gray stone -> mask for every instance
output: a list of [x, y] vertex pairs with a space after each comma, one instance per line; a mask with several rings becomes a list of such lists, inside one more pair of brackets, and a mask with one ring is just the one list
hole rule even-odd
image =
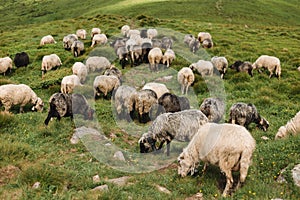
[[118, 186], [125, 186], [127, 182], [130, 177], [129, 176], [126, 176], [118, 178], [108, 180], [108, 182], [112, 183]]
[[292, 175], [294, 182], [296, 186], [300, 187], [300, 164], [297, 164], [292, 170]]
[[121, 151], [117, 151], [114, 155], [113, 157], [121, 161], [126, 161], [124, 156], [122, 152]]
[[109, 190], [108, 185], [100, 185], [102, 186], [98, 186], [92, 189], [92, 191], [108, 191]]

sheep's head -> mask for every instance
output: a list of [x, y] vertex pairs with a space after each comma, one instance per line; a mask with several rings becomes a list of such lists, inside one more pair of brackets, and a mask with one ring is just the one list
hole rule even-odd
[[41, 112], [43, 110], [44, 104], [41, 98], [37, 98], [37, 100], [35, 102], [33, 108], [32, 106], [32, 111], [40, 111]]
[[259, 122], [257, 126], [264, 131], [268, 131], [267, 130], [269, 126], [269, 123], [266, 119], [262, 117]]
[[155, 150], [155, 146], [156, 140], [151, 137], [147, 137], [146, 134], [148, 133], [145, 133], [140, 139], [138, 142], [140, 146], [140, 153], [149, 153], [152, 149], [152, 151]]
[[182, 153], [179, 156], [177, 160], [178, 162], [178, 175], [182, 176], [180, 177], [185, 177], [190, 172], [192, 176], [194, 174], [195, 168], [196, 167], [195, 164], [192, 159], [191, 156], [189, 156], [185, 148]]
[[275, 134], [275, 139], [279, 139], [283, 138], [287, 136], [287, 131], [285, 126], [281, 126], [278, 131], [276, 135]]

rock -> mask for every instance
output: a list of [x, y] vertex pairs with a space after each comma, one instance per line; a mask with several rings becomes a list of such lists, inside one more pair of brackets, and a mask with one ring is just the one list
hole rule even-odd
[[121, 161], [126, 161], [124, 156], [122, 152], [121, 151], [117, 151], [114, 155], [113, 157]]
[[203, 194], [199, 192], [194, 195], [185, 199], [186, 200], [203, 200]]
[[94, 177], [93, 175], [93, 183], [99, 183], [100, 182], [100, 178], [99, 175], [95, 175]]
[[285, 168], [280, 171], [280, 175], [277, 177], [276, 181], [279, 183], [283, 183], [287, 182], [284, 177], [283, 174], [286, 170], [286, 168]]
[[261, 139], [264, 140], [269, 140], [269, 138], [265, 136], [262, 136]]
[[292, 175], [294, 182], [296, 186], [300, 187], [300, 164], [296, 165], [292, 170]]
[[93, 135], [97, 137], [97, 139], [102, 140], [107, 140], [107, 137], [106, 137], [98, 132], [97, 130], [92, 128], [88, 128], [84, 126], [78, 128], [76, 128], [74, 133], [70, 140], [71, 144], [75, 144], [79, 143], [79, 140], [83, 137], [87, 135]]
[[92, 191], [108, 191], [109, 190], [108, 185], [100, 185], [102, 186], [98, 186], [92, 189]]
[[122, 186], [126, 185], [127, 182], [130, 177], [129, 176], [125, 176], [123, 177], [117, 178], [108, 180], [108, 182], [112, 183], [118, 186]]
[[39, 182], [35, 182], [32, 187], [34, 189], [38, 189], [39, 188], [41, 183]]
[[155, 185], [157, 189], [161, 192], [168, 194], [171, 194], [171, 192], [167, 189], [164, 187], [157, 185]]

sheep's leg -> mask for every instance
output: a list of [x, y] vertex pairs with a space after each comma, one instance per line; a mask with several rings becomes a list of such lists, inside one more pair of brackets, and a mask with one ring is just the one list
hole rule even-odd
[[225, 172], [224, 170], [226, 177], [226, 185], [224, 190], [222, 196], [225, 197], [229, 194], [229, 190], [230, 190], [233, 184], [233, 179], [231, 170], [226, 170]]
[[167, 141], [167, 156], [170, 156], [170, 141]]
[[269, 78], [271, 78], [273, 74], [270, 70], [270, 73]]

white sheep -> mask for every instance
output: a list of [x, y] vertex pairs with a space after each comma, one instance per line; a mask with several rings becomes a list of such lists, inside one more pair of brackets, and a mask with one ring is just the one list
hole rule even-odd
[[211, 58], [211, 61], [214, 66], [219, 72], [222, 79], [223, 79], [228, 67], [228, 62], [226, 58], [226, 57], [221, 56], [219, 57], [220, 56], [215, 56]]
[[235, 189], [238, 189], [245, 180], [247, 176], [249, 167], [251, 165], [252, 155], [256, 147], [256, 143], [250, 132], [241, 126], [232, 124], [225, 124], [205, 123], [198, 131], [188, 145], [178, 157], [178, 173], [181, 177], [185, 177], [189, 172], [193, 175], [201, 160], [205, 163], [204, 170], [208, 164], [219, 166], [220, 170], [225, 173], [226, 179], [226, 185], [222, 195], [227, 196], [233, 185], [234, 179], [233, 181], [232, 171], [240, 171], [240, 176]]
[[184, 37], [184, 38], [183, 42], [187, 45], [189, 45], [192, 40], [196, 38], [191, 34], [186, 34]]
[[181, 86], [181, 93], [183, 94], [187, 94], [188, 92], [189, 87], [192, 85], [195, 79], [194, 73], [193, 72], [190, 68], [186, 67], [184, 67], [178, 72], [177, 77], [177, 79], [179, 83]]
[[121, 34], [126, 37], [128, 37], [129, 29], [130, 31], [130, 26], [126, 25], [123, 25], [121, 28]]
[[54, 39], [52, 35], [47, 35], [43, 37], [42, 38], [40, 41], [40, 46], [42, 46], [46, 44], [58, 43], [54, 40]]
[[274, 72], [275, 73], [279, 80], [280, 79], [281, 71], [280, 61], [277, 57], [265, 55], [261, 55], [253, 64], [253, 69], [258, 69], [260, 73], [260, 68], [267, 68], [270, 73], [269, 78], [271, 78]]
[[76, 34], [78, 38], [85, 40], [86, 38], [87, 33], [85, 29], [78, 29], [77, 31], [76, 29]]
[[214, 44], [213, 45], [213, 41], [209, 39], [205, 39], [201, 44], [203, 48], [212, 48]]
[[200, 43], [201, 43], [205, 40], [210, 39], [208, 40], [212, 40], [212, 37], [210, 33], [206, 32], [199, 32], [197, 37]]
[[140, 31], [136, 29], [130, 29], [128, 32], [128, 37], [132, 39], [139, 37], [140, 37]]
[[168, 93], [170, 92], [168, 88], [167, 88], [165, 84], [161, 83], [151, 82], [147, 83], [142, 87], [142, 90], [149, 89], [155, 92], [157, 96], [157, 99], [159, 99], [163, 94]]
[[74, 75], [70, 75], [63, 77], [63, 78], [61, 82], [61, 93], [68, 94], [72, 93], [74, 91], [75, 87], [80, 86], [81, 86], [80, 79], [77, 75], [73, 74]]
[[117, 76], [99, 75], [100, 76], [96, 76], [93, 83], [94, 95], [95, 98], [101, 95], [101, 93], [103, 94], [105, 98], [108, 98], [108, 93], [111, 93], [118, 88], [121, 84], [121, 83]]
[[151, 71], [156, 71], [158, 70], [158, 66], [162, 59], [163, 55], [163, 54], [160, 48], [156, 47], [152, 49], [149, 52], [148, 57], [149, 63], [149, 67]]
[[147, 38], [152, 39], [158, 35], [158, 34], [157, 30], [153, 28], [149, 28], [147, 31]]
[[175, 59], [176, 58], [175, 53], [172, 49], [167, 49], [164, 54], [162, 60], [162, 62], [164, 65], [165, 63], [168, 68], [169, 66]]
[[5, 112], [9, 112], [10, 108], [15, 105], [20, 105], [20, 113], [24, 111], [24, 106], [28, 104], [33, 104], [32, 110], [42, 111], [44, 106], [42, 99], [38, 97], [34, 91], [27, 85], [23, 84], [7, 84], [5, 85], [1, 85], [0, 88], [0, 104], [4, 104], [3, 105], [5, 109]]
[[214, 69], [213, 65], [211, 61], [199, 60], [198, 62], [194, 63], [193, 63], [188, 67], [191, 68], [193, 71], [197, 71], [202, 77], [208, 76], [212, 76], [213, 74]]
[[111, 63], [106, 57], [100, 56], [92, 56], [87, 59], [85, 64], [88, 70], [88, 72], [93, 72], [97, 71], [102, 72], [111, 67]]
[[106, 35], [104, 34], [95, 34], [92, 40], [92, 44], [91, 47], [93, 47], [97, 44], [101, 44], [102, 45], [106, 44], [108, 40]]
[[99, 34], [101, 33], [101, 29], [99, 28], [92, 28], [91, 33], [91, 37], [93, 40], [94, 35]]
[[72, 67], [72, 71], [75, 76], [76, 74], [79, 78], [81, 83], [83, 84], [85, 82], [88, 72], [87, 67], [83, 64], [85, 63], [79, 62], [75, 62]]
[[294, 135], [296, 135], [300, 133], [300, 110], [293, 118], [286, 123], [286, 125], [282, 126], [278, 129], [278, 131], [275, 136], [275, 139], [279, 139], [287, 137], [289, 134]]
[[45, 55], [42, 60], [42, 64], [41, 68], [42, 74], [42, 78], [44, 77], [44, 73], [45, 73], [53, 68], [57, 67], [62, 65], [62, 64], [61, 60], [57, 54], [52, 54], [48, 55]]
[[69, 34], [63, 37], [63, 46], [65, 50], [70, 50], [72, 46], [73, 43], [78, 40], [78, 39], [77, 35], [73, 34]]
[[[174, 139], [183, 142], [190, 141], [197, 132], [201, 126], [208, 122], [207, 118], [200, 110], [191, 109], [172, 113], [165, 113], [158, 116], [153, 122], [149, 128], [147, 133], [143, 134], [139, 140], [140, 150], [141, 153], [147, 153], [151, 151], [160, 150], [165, 142], [167, 143], [167, 155], [171, 154], [170, 153], [170, 142]], [[158, 148], [155, 146], [156, 142], [160, 143]]]
[[6, 72], [10, 72], [12, 69], [12, 62], [13, 62], [11, 58], [7, 56], [8, 57], [0, 58], [0, 74], [3, 73], [5, 77]]
[[84, 43], [82, 41], [76, 40], [78, 41], [74, 41], [71, 47], [72, 54], [76, 57], [77, 57], [83, 53], [84, 51]]

